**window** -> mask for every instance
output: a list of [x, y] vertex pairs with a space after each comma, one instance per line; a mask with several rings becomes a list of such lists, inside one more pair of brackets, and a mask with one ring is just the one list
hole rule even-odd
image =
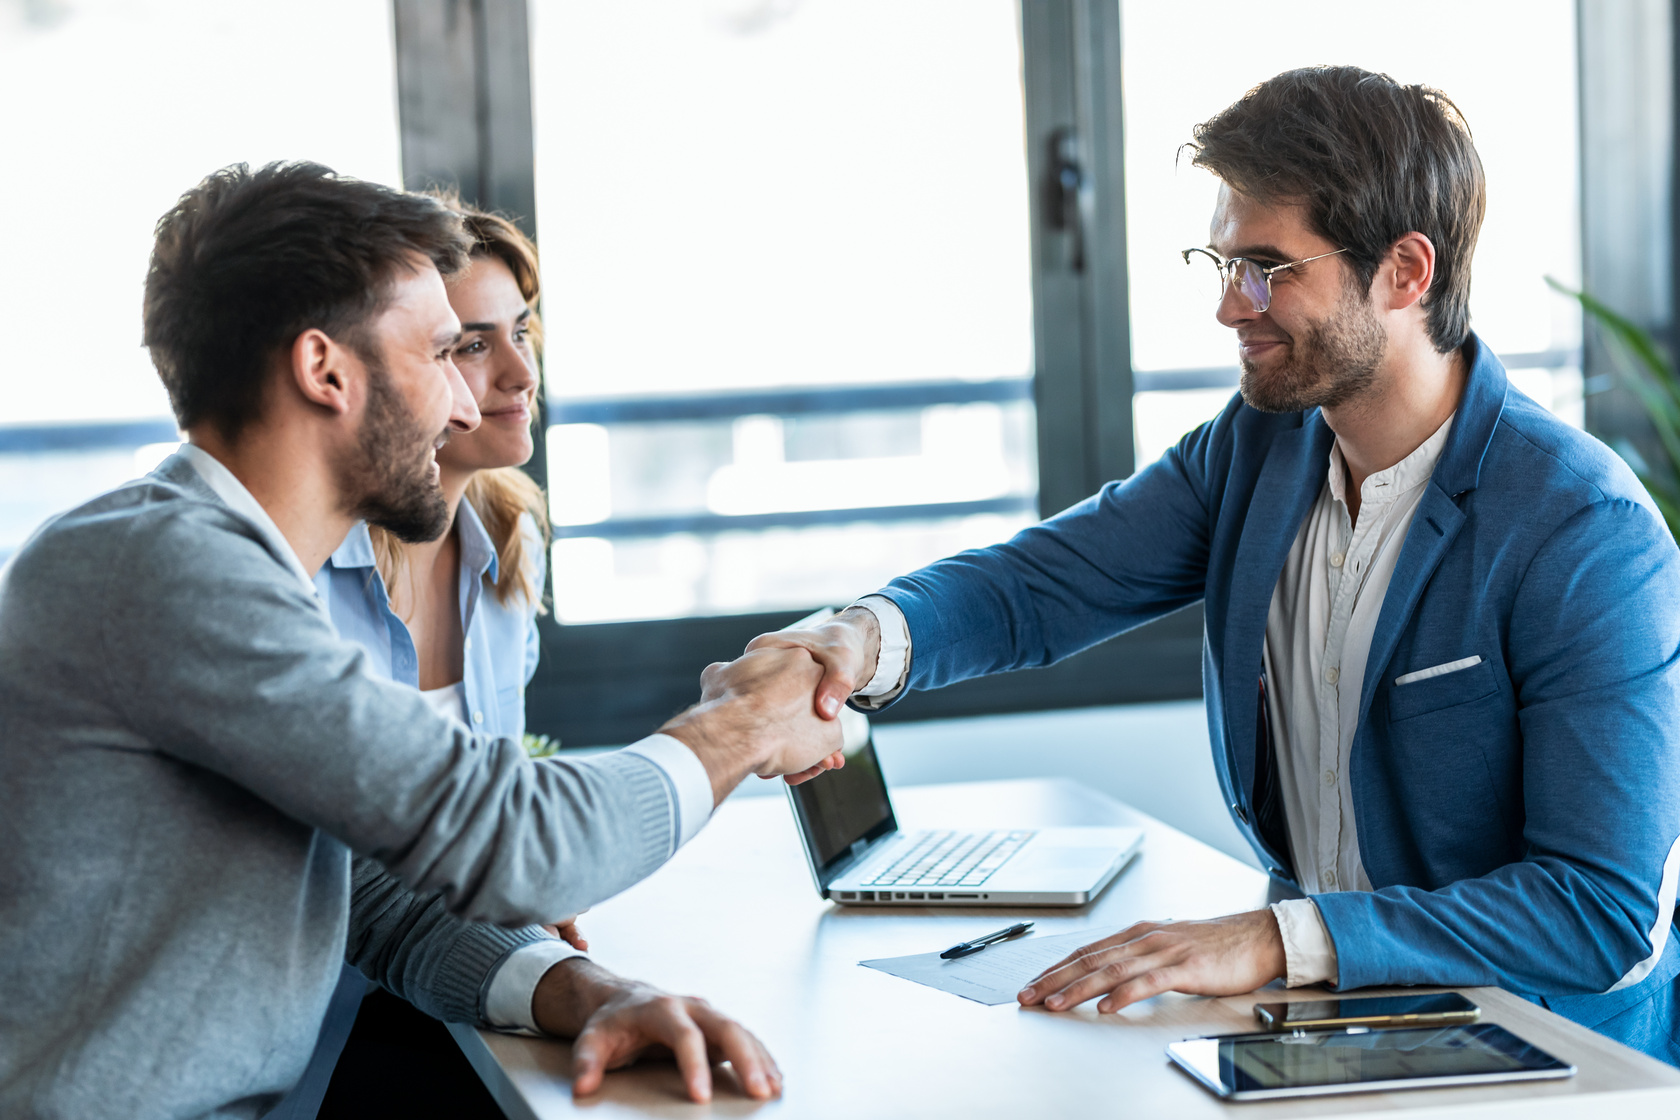
[[1217, 182], [1176, 155], [1195, 125], [1238, 99], [1250, 87], [1287, 68], [1325, 63], [1352, 64], [1441, 89], [1458, 105], [1472, 128], [1488, 181], [1488, 209], [1473, 266], [1472, 319], [1478, 334], [1505, 360], [1515, 386], [1578, 426], [1583, 422], [1579, 313], [1544, 283], [1546, 275], [1576, 285], [1580, 275], [1575, 37], [1575, 5], [1568, 0], [1535, 0], [1517, 20], [1505, 6], [1419, 0], [1398, 20], [1383, 8], [1324, 0], [1279, 0], [1256, 20], [1252, 6], [1225, 0], [1180, 4], [1123, 3], [1126, 163], [1134, 363], [1139, 391], [1134, 400], [1138, 465], [1144, 465], [1225, 405], [1237, 381], [1231, 333], [1214, 322], [1208, 294], [1197, 287], [1176, 251], [1205, 241]]
[[754, 612], [846, 601], [941, 555], [1003, 539], [1035, 517], [1036, 465], [1031, 398], [1032, 320], [1018, 15], [1012, 0], [807, 0], [803, 3], [539, 0], [531, 11], [538, 220], [543, 242], [556, 614], [564, 624]]
[[176, 439], [166, 395], [139, 340], [141, 291], [155, 222], [183, 192], [209, 172], [233, 162], [307, 157], [362, 177], [395, 183], [398, 167], [390, 13], [382, 0], [300, 0], [279, 5], [186, 0], [140, 5], [114, 0], [41, 0], [0, 10], [0, 148], [42, 173], [0, 178], [0, 206], [8, 215], [8, 268], [0, 270], [0, 322], [8, 339], [28, 342], [0, 371], [0, 398], [6, 402], [0, 433], [0, 562], [42, 519], [152, 468]]

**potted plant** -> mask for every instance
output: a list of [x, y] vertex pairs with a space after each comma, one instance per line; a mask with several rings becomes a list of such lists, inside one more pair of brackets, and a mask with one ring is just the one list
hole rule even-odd
[[1667, 349], [1648, 332], [1590, 295], [1547, 277], [1548, 285], [1574, 299], [1603, 330], [1616, 365], [1619, 382], [1636, 395], [1649, 418], [1663, 455], [1655, 463], [1652, 456], [1642, 454], [1625, 438], [1614, 441], [1612, 447], [1627, 460], [1652, 497], [1671, 532], [1680, 541], [1680, 376]]

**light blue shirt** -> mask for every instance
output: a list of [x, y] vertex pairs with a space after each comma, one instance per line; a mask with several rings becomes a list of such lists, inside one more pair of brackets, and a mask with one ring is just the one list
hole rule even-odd
[[[499, 571], [496, 550], [476, 511], [464, 499], [459, 506], [455, 524], [460, 553], [457, 593], [464, 639], [463, 658], [466, 717], [475, 733], [520, 738], [525, 729], [524, 692], [540, 657], [535, 603], [516, 595], [503, 604], [492, 588]], [[368, 652], [376, 671], [411, 687], [419, 688], [417, 654], [408, 628], [390, 607], [388, 592], [377, 568], [367, 525], [358, 523], [315, 576], [315, 586], [341, 636], [358, 643]], [[540, 588], [544, 573], [544, 556], [533, 523], [522, 517], [521, 528], [536, 564], [533, 583]]]

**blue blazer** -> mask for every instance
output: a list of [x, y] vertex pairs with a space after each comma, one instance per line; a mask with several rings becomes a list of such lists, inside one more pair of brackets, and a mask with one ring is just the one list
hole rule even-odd
[[[1500, 985], [1680, 1065], [1680, 948], [1671, 936], [1680, 854], [1680, 553], [1641, 485], [1619, 457], [1510, 387], [1503, 367], [1474, 335], [1464, 347], [1472, 368], [1456, 418], [1405, 542], [1372, 638], [1350, 768], [1363, 864], [1374, 890], [1315, 896], [1337, 951], [1341, 989], [1381, 984]], [[1267, 415], [1236, 398], [1153, 465], [1001, 545], [960, 554], [894, 581], [882, 592], [903, 610], [914, 642], [909, 687], [932, 688], [988, 673], [1046, 665], [1199, 600], [1205, 604], [1204, 692], [1214, 759], [1226, 804], [1262, 861], [1281, 877], [1286, 853], [1269, 851], [1251, 824], [1262, 644], [1271, 597], [1297, 532], [1325, 482], [1333, 435], [1319, 411]], [[1474, 655], [1483, 660], [1474, 668], [1395, 687], [1397, 675]]]

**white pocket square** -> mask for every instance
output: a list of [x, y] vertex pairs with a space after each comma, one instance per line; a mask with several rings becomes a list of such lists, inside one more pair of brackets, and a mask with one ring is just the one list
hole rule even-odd
[[1395, 685], [1400, 686], [1457, 672], [1480, 664], [1483, 660], [1478, 654], [1401, 675], [1395, 679]]

